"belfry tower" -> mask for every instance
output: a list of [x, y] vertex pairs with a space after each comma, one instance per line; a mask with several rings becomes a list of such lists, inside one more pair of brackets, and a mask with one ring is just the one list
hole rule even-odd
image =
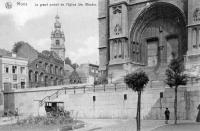
[[56, 20], [54, 24], [54, 29], [51, 34], [51, 51], [54, 51], [64, 62], [65, 56], [65, 46], [64, 42], [65, 44], [65, 38], [64, 33], [65, 32], [61, 31], [61, 23], [59, 21], [59, 17], [60, 16], [56, 15], [55, 20]]

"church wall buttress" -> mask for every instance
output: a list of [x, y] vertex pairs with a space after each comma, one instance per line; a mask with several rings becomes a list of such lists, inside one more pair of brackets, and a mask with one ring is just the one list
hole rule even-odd
[[128, 56], [127, 55], [128, 50], [127, 46], [128, 38], [128, 26], [127, 9], [127, 5], [123, 3], [122, 4], [118, 4], [110, 6], [109, 11], [110, 21], [109, 26], [110, 24], [110, 33], [109, 31], [110, 37], [109, 44], [110, 48], [110, 52], [111, 56], [109, 64], [119, 64], [125, 62], [125, 58], [126, 60]]
[[188, 33], [188, 49], [186, 59], [186, 69], [192, 68], [196, 66], [200, 66], [200, 33], [200, 1], [198, 0], [188, 0]]
[[188, 55], [194, 51], [196, 51], [200, 50], [200, 43], [199, 39], [200, 35], [199, 36], [200, 32], [199, 34], [200, 26], [199, 27], [200, 22], [200, 1], [198, 0], [191, 0], [189, 1], [188, 2], [188, 9], [191, 9], [189, 10], [188, 11], [188, 53], [189, 53]]
[[98, 17], [99, 23], [99, 69], [101, 73], [106, 73], [108, 60], [108, 56], [110, 55], [108, 51], [108, 26], [109, 28], [108, 23], [107, 7], [108, 1], [106, 0], [98, 0], [98, 8], [99, 6], [98, 10], [99, 14], [98, 15], [99, 19]]

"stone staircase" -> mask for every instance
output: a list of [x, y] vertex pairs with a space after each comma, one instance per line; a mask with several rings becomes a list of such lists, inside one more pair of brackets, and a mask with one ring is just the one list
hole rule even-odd
[[152, 110], [152, 106], [153, 108], [156, 102], [157, 104], [157, 102], [160, 98], [160, 93], [164, 92], [165, 88], [165, 85], [163, 81], [157, 81], [153, 80], [155, 81], [150, 81], [147, 85], [143, 93], [142, 94], [142, 103], [143, 103], [141, 107], [142, 111], [142, 118], [145, 119], [153, 119], [147, 116], [150, 115], [148, 114], [152, 114], [150, 113]]
[[[145, 71], [148, 76], [151, 82], [152, 81], [164, 81], [166, 78], [165, 74], [167, 67], [167, 65], [160, 65], [162, 66], [154, 67], [143, 67], [138, 69], [137, 71], [140, 70]], [[123, 76], [122, 76], [114, 80], [113, 79], [113, 83], [124, 83], [124, 79], [125, 75]]]
[[149, 77], [149, 79], [155, 81], [153, 80], [162, 81], [166, 79], [165, 73], [167, 68], [167, 65], [162, 65], [164, 66], [154, 67], [144, 67], [143, 69], [147, 74]]

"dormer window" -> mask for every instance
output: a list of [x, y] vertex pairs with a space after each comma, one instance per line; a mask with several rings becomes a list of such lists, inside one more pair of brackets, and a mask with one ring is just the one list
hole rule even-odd
[[56, 40], [56, 45], [60, 45], [60, 41], [58, 40]]

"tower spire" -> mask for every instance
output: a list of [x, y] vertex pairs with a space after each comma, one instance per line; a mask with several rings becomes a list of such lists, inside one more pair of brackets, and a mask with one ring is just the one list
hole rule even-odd
[[61, 31], [61, 24], [59, 20], [60, 16], [59, 18], [58, 12], [57, 10], [57, 13], [55, 17], [54, 29], [51, 34], [51, 51], [54, 51], [64, 62], [65, 56], [65, 36], [63, 31]]
[[56, 19], [56, 22], [59, 18], [58, 12], [58, 8], [57, 6], [57, 11], [55, 19]]

